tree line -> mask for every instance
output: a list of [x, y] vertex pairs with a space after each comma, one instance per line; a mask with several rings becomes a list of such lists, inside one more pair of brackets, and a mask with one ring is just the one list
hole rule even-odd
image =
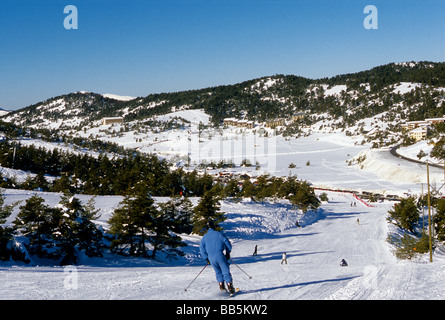
[[[0, 260], [16, 260], [29, 263], [33, 257], [43, 258], [61, 265], [68, 265], [77, 264], [82, 255], [89, 257], [102, 257], [104, 250], [109, 249], [113, 252], [128, 255], [155, 258], [157, 252], [164, 251], [171, 254], [183, 254], [177, 247], [185, 246], [180, 237], [172, 232], [182, 233], [192, 231], [188, 228], [192, 207], [188, 198], [173, 198], [169, 201], [155, 206], [154, 201], [147, 192], [140, 192], [134, 196], [126, 196], [108, 221], [110, 228], [106, 231], [93, 221], [99, 218], [98, 211], [94, 207], [94, 197], [86, 205], [73, 195], [67, 194], [62, 195], [60, 203], [53, 207], [46, 204], [44, 199], [36, 194], [26, 200], [24, 204], [19, 207], [19, 211], [14, 221], [8, 226], [0, 226]], [[0, 194], [0, 223], [4, 224], [6, 220], [11, 214], [13, 209], [18, 203], [7, 206], [4, 205], [4, 197]]]
[[229, 183], [225, 186], [218, 183], [203, 193], [195, 207], [186, 196], [172, 196], [168, 201], [156, 203], [150, 193], [148, 184], [141, 185], [130, 195], [125, 196], [108, 220], [108, 229], [104, 230], [94, 221], [100, 218], [94, 204], [94, 197], [84, 205], [74, 194], [64, 193], [59, 203], [53, 207], [46, 204], [44, 199], [37, 194], [29, 198], [21, 205], [14, 221], [8, 225], [3, 225], [19, 203], [4, 206], [4, 197], [0, 192], [0, 260], [17, 260], [29, 263], [34, 256], [51, 260], [62, 265], [77, 264], [82, 255], [89, 257], [103, 257], [103, 250], [109, 250], [113, 253], [134, 257], [142, 257], [155, 259], [157, 254], [161, 252], [168, 256], [184, 256], [181, 248], [186, 246], [180, 234], [204, 234], [209, 221], [213, 222], [217, 230], [222, 230], [222, 224], [227, 218], [224, 212], [221, 212], [220, 200], [226, 198], [236, 199], [242, 196], [249, 196], [256, 201], [270, 196], [287, 198], [294, 205], [305, 210], [318, 208], [320, 202], [308, 184], [293, 177], [284, 180], [261, 176], [259, 185], [252, 184], [243, 190], [238, 188], [238, 184]]
[[[201, 196], [204, 191], [211, 188], [213, 181], [212, 177], [206, 174], [201, 176], [196, 171], [186, 172], [181, 168], [174, 170], [170, 170], [171, 164], [164, 160], [160, 160], [154, 155], [148, 155], [135, 152], [127, 155], [113, 155], [111, 158], [105, 154], [94, 157], [86, 153], [82, 154], [61, 151], [57, 148], [49, 151], [42, 147], [24, 146], [12, 140], [4, 139], [0, 144], [0, 164], [5, 167], [26, 171], [34, 174], [21, 183], [12, 177], [8, 178], [0, 176], [0, 187], [33, 190], [37, 189], [45, 191], [100, 195], [123, 195], [133, 192], [141, 182], [146, 182], [152, 195], [163, 196], [177, 195], [181, 193], [188, 196]], [[46, 176], [56, 177], [51, 183]]]

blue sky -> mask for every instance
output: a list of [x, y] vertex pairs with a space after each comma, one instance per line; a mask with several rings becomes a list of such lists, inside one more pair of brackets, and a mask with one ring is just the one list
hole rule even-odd
[[[391, 62], [414, 61], [445, 61], [445, 1], [440, 0], [236, 0], [0, 0], [0, 108], [17, 109], [59, 95], [77, 91], [87, 91], [144, 97], [152, 93], [177, 91], [240, 82], [258, 77], [279, 74], [293, 74], [313, 78], [328, 77], [340, 74], [360, 71]], [[378, 30], [366, 30], [362, 22], [368, 14], [362, 13], [366, 5], [374, 5], [378, 10]], [[62, 12], [67, 5], [75, 5], [78, 11], [78, 30], [65, 30], [63, 23], [67, 15]]]

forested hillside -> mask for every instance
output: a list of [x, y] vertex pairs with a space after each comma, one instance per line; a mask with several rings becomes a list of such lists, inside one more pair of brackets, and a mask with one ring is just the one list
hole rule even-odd
[[[445, 86], [445, 63], [419, 62], [409, 63], [393, 63], [356, 73], [340, 75], [331, 78], [309, 79], [293, 75], [275, 75], [251, 80], [236, 84], [180, 92], [152, 94], [128, 101], [120, 101], [91, 92], [78, 92], [52, 98], [9, 114], [3, 117], [6, 121], [34, 127], [48, 127], [81, 130], [84, 126], [99, 122], [103, 117], [122, 116], [126, 122], [146, 120], [155, 115], [163, 114], [182, 109], [204, 109], [210, 116], [213, 124], [220, 125], [225, 117], [234, 117], [263, 122], [271, 119], [288, 117], [298, 112], [315, 113], [327, 113], [335, 118], [344, 117], [345, 126], [359, 119], [390, 110], [395, 106], [410, 108], [410, 112], [406, 116], [413, 119], [429, 116], [442, 115], [444, 111], [442, 90]], [[398, 92], [394, 90], [402, 82], [416, 83], [415, 89], [404, 92]], [[331, 87], [345, 86], [340, 94], [327, 94]], [[308, 116], [307, 121], [312, 121]]]

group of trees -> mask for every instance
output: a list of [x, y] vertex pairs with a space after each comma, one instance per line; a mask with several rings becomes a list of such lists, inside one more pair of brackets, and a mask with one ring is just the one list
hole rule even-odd
[[13, 239], [14, 229], [9, 226], [5, 226], [6, 219], [11, 215], [14, 205], [4, 205], [5, 200], [4, 196], [0, 192], [0, 260], [8, 260], [12, 258], [14, 260], [20, 260], [17, 254], [17, 250], [15, 250], [12, 240]]
[[[155, 156], [142, 154], [136, 152], [126, 155], [116, 155], [110, 158], [105, 154], [94, 157], [88, 154], [78, 154], [61, 151], [57, 148], [49, 151], [41, 147], [29, 146], [24, 146], [6, 139], [0, 142], [0, 162], [1, 166], [27, 171], [35, 174], [19, 184], [14, 178], [7, 178], [0, 176], [0, 187], [9, 188], [18, 188], [30, 190], [39, 189], [43, 191], [66, 192], [82, 194], [109, 195], [122, 195], [133, 193], [136, 186], [143, 182], [147, 184], [152, 195], [159, 196], [166, 196], [177, 195], [181, 193], [187, 196], [201, 196], [204, 192], [212, 187], [213, 179], [208, 175], [198, 175], [196, 171], [186, 173], [183, 169], [171, 170], [167, 161], [159, 159]], [[49, 183], [46, 175], [59, 177]]]
[[[254, 120], [260, 122], [279, 117], [287, 117], [297, 110], [305, 110], [309, 113], [318, 113], [329, 112], [334, 118], [343, 117], [346, 124], [353, 125], [360, 119], [373, 116], [384, 111], [388, 111], [393, 105], [405, 100], [408, 107], [417, 103], [422, 103], [421, 108], [431, 111], [436, 109], [428, 98], [431, 94], [418, 91], [416, 99], [410, 99], [411, 93], [403, 95], [387, 90], [390, 86], [403, 82], [421, 83], [428, 87], [445, 87], [445, 63], [418, 62], [404, 65], [392, 63], [361, 72], [314, 80], [292, 75], [279, 75], [246, 81], [238, 84], [195, 90], [171, 93], [163, 93], [148, 96], [141, 101], [129, 101], [130, 109], [134, 108], [138, 110], [127, 115], [128, 120], [142, 119], [152, 115], [170, 112], [171, 107], [185, 105], [203, 109], [212, 116], [212, 123], [219, 125], [225, 117], [240, 117], [244, 115], [250, 120]], [[336, 85], [347, 85], [347, 91], [354, 91], [359, 93], [357, 98], [353, 99], [346, 94], [339, 99], [334, 96], [325, 96], [319, 92], [307, 92], [308, 86], [321, 84]], [[369, 107], [363, 103], [373, 98], [379, 98], [380, 102]], [[137, 108], [142, 104], [149, 104], [154, 102], [159, 104], [154, 108]], [[272, 85], [264, 89], [264, 83], [270, 79], [274, 81], [279, 85]], [[360, 105], [359, 112], [350, 112], [350, 109]], [[364, 91], [363, 84], [369, 85], [369, 90]], [[285, 102], [281, 101], [273, 97], [281, 97]]]
[[369, 83], [371, 91], [376, 91], [395, 83], [400, 82], [407, 82], [420, 83], [432, 86], [445, 86], [445, 63], [419, 62], [411, 62], [404, 64], [399, 64], [391, 63], [384, 65], [375, 67], [369, 70], [359, 72], [351, 74], [338, 75], [330, 78], [319, 79], [318, 82], [332, 85], [343, 84], [347, 84], [349, 89], [358, 89], [362, 83]]
[[115, 210], [109, 220], [109, 230], [106, 232], [93, 221], [99, 219], [98, 211], [94, 207], [94, 197], [85, 205], [76, 197], [66, 194], [61, 197], [61, 201], [54, 207], [45, 204], [45, 200], [37, 194], [27, 199], [24, 204], [19, 207], [19, 211], [14, 221], [8, 226], [2, 226], [18, 203], [4, 206], [4, 197], [0, 193], [0, 260], [20, 260], [28, 263], [32, 256], [56, 261], [62, 265], [73, 264], [77, 263], [81, 254], [91, 257], [102, 257], [104, 249], [109, 248], [112, 252], [125, 255], [155, 258], [157, 253], [163, 252], [169, 255], [184, 255], [180, 248], [186, 245], [178, 234], [187, 233], [203, 234], [208, 221], [212, 221], [220, 228], [219, 224], [225, 220], [224, 212], [220, 212], [220, 206], [218, 200], [212, 192], [206, 192], [194, 208], [188, 197], [179, 196], [173, 197], [167, 202], [155, 203], [146, 188], [141, 188], [133, 195], [126, 196]]
[[212, 191], [206, 191], [194, 208], [188, 197], [173, 197], [167, 202], [155, 204], [153, 198], [146, 192], [142, 191], [133, 196], [126, 196], [109, 220], [111, 241], [110, 248], [112, 252], [133, 256], [139, 256], [155, 258], [156, 253], [163, 252], [168, 255], [184, 255], [180, 249], [186, 245], [178, 234], [184, 233], [188, 234], [193, 233], [201, 235], [205, 233], [208, 222], [212, 221], [218, 230], [222, 230], [220, 225], [226, 218], [224, 212], [220, 211], [219, 200]]
[[[415, 253], [424, 253], [429, 251], [429, 236], [426, 231], [427, 222], [425, 217], [421, 216], [422, 209], [426, 204], [424, 199], [416, 199], [412, 196], [401, 200], [399, 204], [398, 202], [392, 209], [388, 211], [388, 221], [392, 222], [405, 231], [400, 238], [394, 235], [389, 235], [389, 241], [397, 247], [395, 253], [397, 257], [405, 259], [411, 259]], [[439, 199], [433, 198], [431, 205], [436, 211], [432, 219], [432, 240], [445, 241], [445, 199]], [[419, 224], [422, 220], [422, 225]]]
[[[138, 256], [155, 258], [157, 252], [163, 251], [169, 254], [173, 254], [184, 255], [178, 248], [185, 246], [180, 237], [175, 232], [190, 232], [190, 217], [192, 213], [192, 206], [190, 201], [186, 198], [175, 198], [164, 204], [161, 204], [157, 207], [148, 192], [141, 190], [136, 195], [125, 197], [120, 206], [114, 212], [112, 216], [109, 220], [111, 240], [110, 250], [113, 252], [131, 256]], [[151, 249], [151, 254], [149, 254], [149, 246]]]
[[[266, 175], [262, 175], [257, 177], [255, 184], [249, 179], [239, 180], [230, 180], [224, 187], [217, 185], [213, 188], [218, 191], [221, 196], [238, 198], [243, 197], [247, 197], [257, 201], [262, 201], [266, 198], [270, 198], [287, 199], [296, 208], [298, 208], [305, 212], [310, 209], [317, 209], [320, 205], [320, 200], [319, 200], [310, 184], [306, 181], [300, 180], [295, 176], [281, 177]], [[242, 187], [239, 186], [241, 182]]]
[[[194, 208], [189, 198], [184, 196], [172, 196], [169, 201], [155, 203], [151, 195], [150, 183], [142, 183], [135, 185], [134, 192], [125, 196], [108, 221], [109, 227], [107, 232], [93, 222], [99, 218], [98, 211], [94, 207], [94, 197], [85, 205], [71, 194], [64, 194], [59, 204], [54, 207], [48, 206], [42, 197], [35, 195], [26, 200], [20, 207], [16, 218], [10, 226], [2, 226], [17, 204], [4, 206], [4, 198], [0, 195], [0, 260], [18, 260], [29, 261], [30, 255], [54, 260], [64, 264], [76, 264], [81, 254], [91, 257], [100, 257], [105, 248], [109, 248], [112, 252], [125, 255], [155, 258], [157, 253], [162, 252], [168, 255], [183, 255], [181, 248], [185, 246], [179, 234], [204, 234], [210, 220], [221, 230], [221, 224], [226, 218], [225, 213], [220, 211], [219, 199], [228, 198], [236, 199], [242, 197], [249, 197], [259, 202], [267, 197], [288, 199], [295, 206], [304, 211], [317, 208], [320, 203], [313, 190], [307, 182], [298, 180], [294, 177], [283, 178], [260, 176], [255, 184], [248, 179], [242, 180], [231, 179], [225, 184], [217, 182], [207, 189], [203, 189], [198, 203]], [[18, 245], [17, 239], [25, 239]]]
[[[22, 126], [28, 126], [45, 122], [41, 119], [56, 121], [65, 120], [71, 117], [66, 115], [68, 112], [60, 112], [63, 110], [72, 110], [71, 116], [75, 116], [78, 119], [83, 118], [83, 121], [77, 122], [76, 126], [79, 130], [88, 125], [93, 121], [100, 120], [105, 117], [115, 116], [116, 109], [125, 108], [126, 102], [104, 97], [103, 95], [89, 92], [76, 92], [60, 96], [50, 98], [46, 100], [11, 113], [20, 112], [23, 118]], [[71, 128], [75, 126], [62, 123], [58, 128], [59, 130]]]
[[[60, 265], [76, 264], [81, 252], [89, 257], [102, 256], [101, 252], [103, 232], [93, 221], [98, 218], [93, 201], [85, 205], [77, 198], [67, 195], [62, 196], [61, 200], [57, 206], [53, 207], [46, 205], [44, 199], [35, 194], [24, 202], [11, 226], [1, 228], [3, 236], [0, 251], [1, 260], [21, 260], [28, 263], [31, 255], [60, 261]], [[19, 204], [1, 206], [6, 209], [6, 217], [12, 213], [12, 208]], [[24, 238], [21, 243], [15, 237]]]

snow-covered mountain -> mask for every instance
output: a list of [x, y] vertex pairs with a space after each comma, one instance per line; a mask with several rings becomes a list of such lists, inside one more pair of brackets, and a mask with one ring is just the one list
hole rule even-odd
[[128, 101], [136, 99], [136, 97], [128, 96], [122, 96], [114, 94], [104, 94], [102, 95], [106, 98], [108, 98], [121, 101]]
[[5, 115], [9, 113], [10, 111], [0, 108], [0, 117]]
[[427, 116], [431, 117], [444, 114], [445, 63], [415, 62], [400, 64], [393, 63], [357, 73], [315, 80], [291, 75], [277, 75], [255, 79], [236, 84], [181, 92], [153, 94], [138, 98], [88, 92], [78, 92], [56, 97], [10, 113], [2, 120], [36, 128], [49, 128], [81, 130], [86, 127], [97, 126], [104, 117], [123, 117], [126, 122], [137, 121], [142, 122], [150, 120], [152, 117], [180, 110], [202, 109], [208, 114], [213, 125], [221, 125], [224, 118], [232, 117], [249, 120], [261, 123], [282, 118], [288, 119], [301, 112], [305, 112], [304, 124], [311, 124], [322, 119], [331, 120], [331, 126], [347, 128], [366, 118], [381, 115], [383, 120], [406, 119], [416, 120]]

